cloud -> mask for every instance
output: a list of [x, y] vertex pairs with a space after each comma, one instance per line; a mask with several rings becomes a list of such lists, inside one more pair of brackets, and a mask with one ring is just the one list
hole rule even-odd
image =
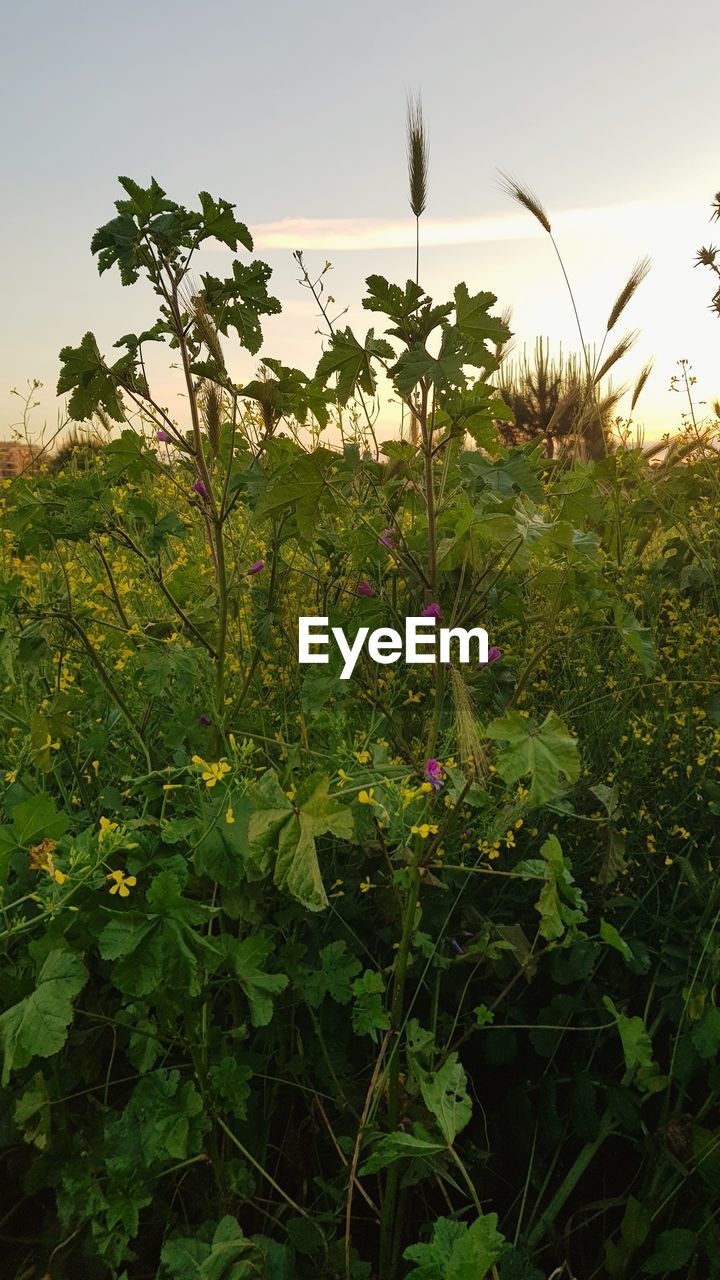
[[[292, 218], [256, 225], [251, 228], [257, 250], [314, 250], [330, 252], [412, 248], [415, 243], [415, 228], [413, 219], [346, 218], [330, 219]], [[479, 217], [444, 219], [422, 218], [421, 229], [423, 248], [446, 247], [531, 239], [546, 234], [530, 214], [518, 211]], [[553, 232], [581, 232], [600, 226], [623, 226], [657, 215], [658, 202], [637, 201], [586, 209], [568, 210], [552, 215]]]

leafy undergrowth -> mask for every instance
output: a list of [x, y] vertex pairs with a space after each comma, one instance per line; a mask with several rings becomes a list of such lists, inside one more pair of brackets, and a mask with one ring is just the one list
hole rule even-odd
[[[188, 261], [210, 236], [249, 251], [252, 241], [230, 206], [203, 193], [197, 214], [123, 179], [126, 199], [92, 243], [103, 270], [117, 264], [126, 284], [145, 274], [160, 298], [159, 320], [108, 363], [91, 333], [62, 353], [71, 417], [119, 423], [109, 442], [74, 466], [5, 483], [0, 590], [3, 736], [1, 1114], [3, 1239], [17, 1280], [214, 1280], [406, 1277], [410, 1280], [540, 1280], [545, 1276], [720, 1275], [715, 1203], [720, 1190], [718, 861], [719, 769], [717, 460], [701, 448], [654, 472], [638, 449], [572, 465], [547, 460], [539, 443], [504, 449], [495, 427], [507, 412], [489, 382], [509, 330], [492, 312], [494, 297], [459, 286], [446, 304], [372, 275], [365, 302], [384, 334], [333, 331], [313, 378], [266, 358], [263, 378], [239, 389], [224, 366], [230, 328], [252, 354], [259, 350], [269, 271], [255, 259], [188, 292]], [[489, 662], [384, 666], [363, 652], [347, 681], [337, 652], [325, 666], [298, 664], [297, 617], [321, 615], [350, 636], [424, 614], [447, 625], [488, 628]], [[413, 437], [371, 448], [371, 435], [321, 445], [318, 433], [373, 396], [381, 367], [414, 420]], [[191, 429], [180, 429], [159, 405], [146, 381], [143, 348], [169, 342], [186, 372]]]

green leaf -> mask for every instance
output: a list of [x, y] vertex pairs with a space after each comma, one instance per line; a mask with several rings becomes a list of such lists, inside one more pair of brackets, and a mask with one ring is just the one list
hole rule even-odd
[[238, 1120], [245, 1120], [247, 1116], [247, 1103], [250, 1096], [250, 1088], [249, 1083], [252, 1078], [251, 1068], [238, 1062], [234, 1057], [226, 1056], [210, 1067], [209, 1074], [210, 1083], [224, 1104]]
[[407, 281], [404, 289], [379, 275], [375, 274], [366, 277], [368, 295], [361, 304], [366, 309], [384, 314], [397, 323], [405, 322], [416, 313], [426, 295], [421, 287], [411, 280]]
[[529, 774], [531, 778], [530, 803], [541, 806], [564, 790], [560, 779], [564, 776], [569, 782], [576, 782], [580, 772], [580, 764], [577, 741], [556, 714], [551, 710], [540, 727], [515, 711], [510, 711], [503, 718], [492, 721], [486, 728], [486, 736], [506, 744], [497, 755], [497, 770], [506, 782], [513, 783]]
[[442, 1154], [446, 1149], [445, 1145], [425, 1138], [417, 1137], [409, 1133], [399, 1131], [383, 1136], [374, 1146], [371, 1154], [359, 1171], [361, 1176], [374, 1173], [400, 1160], [407, 1159], [418, 1159], [431, 1161], [432, 1157]]
[[88, 421], [100, 407], [116, 422], [124, 422], [125, 412], [118, 390], [117, 379], [107, 367], [101, 355], [94, 334], [87, 332], [76, 349], [68, 346], [61, 349], [59, 358], [62, 366], [57, 386], [57, 395], [71, 392], [68, 408], [69, 417], [76, 421]]
[[720, 1050], [720, 1008], [708, 1005], [699, 1021], [694, 1025], [691, 1036], [693, 1045], [701, 1058], [706, 1061], [715, 1058]]
[[448, 1145], [452, 1145], [457, 1135], [468, 1123], [472, 1114], [472, 1104], [467, 1091], [467, 1077], [456, 1053], [452, 1053], [436, 1072], [421, 1077], [420, 1082], [421, 1093], [426, 1106], [436, 1118], [439, 1127]]
[[497, 1215], [493, 1213], [476, 1218], [471, 1225], [451, 1219], [439, 1218], [434, 1222], [431, 1243], [412, 1245], [405, 1249], [403, 1257], [417, 1264], [407, 1276], [407, 1280], [484, 1280], [490, 1269], [500, 1257], [505, 1243], [504, 1238], [497, 1230]]
[[[328, 832], [349, 840], [354, 832], [351, 811], [329, 795], [329, 781], [328, 777], [311, 778], [303, 789], [307, 798], [298, 795], [296, 805], [291, 804], [278, 785], [273, 773], [269, 770], [252, 791], [255, 810], [249, 821], [249, 855], [264, 871], [272, 865], [274, 881], [277, 887], [288, 892], [310, 910], [321, 910], [328, 904], [317, 855], [316, 838]], [[271, 854], [275, 845], [274, 862]]]
[[161, 1253], [161, 1266], [166, 1269], [160, 1273], [164, 1280], [257, 1280], [268, 1275], [264, 1255], [260, 1245], [245, 1235], [234, 1217], [226, 1216], [218, 1224], [210, 1244], [196, 1238], [178, 1238], [166, 1242]]
[[638, 1016], [629, 1017], [618, 1010], [610, 997], [604, 996], [603, 1003], [615, 1020], [621, 1039], [626, 1068], [630, 1070], [637, 1068], [649, 1069], [653, 1067], [652, 1046], [652, 1041], [642, 1018]]
[[550, 940], [558, 940], [568, 928], [574, 928], [586, 918], [586, 905], [579, 889], [573, 882], [571, 863], [563, 854], [558, 838], [553, 834], [548, 837], [541, 847], [541, 859], [525, 860], [515, 866], [514, 874], [527, 878], [544, 877], [545, 882], [536, 906], [541, 918], [539, 929], [540, 935]]
[[496, 296], [489, 292], [481, 292], [475, 295], [469, 295], [467, 286], [461, 282], [455, 289], [454, 293], [456, 312], [456, 324], [460, 333], [479, 343], [489, 340], [496, 345], [503, 345], [512, 335], [509, 328], [502, 319], [488, 315], [489, 310], [497, 301]]
[[441, 351], [437, 357], [432, 356], [423, 346], [414, 347], [403, 353], [391, 370], [392, 375], [398, 390], [401, 394], [408, 395], [422, 379], [428, 380], [439, 390], [459, 385], [464, 387], [466, 381], [463, 371], [464, 356], [451, 350]]
[[273, 940], [269, 936], [257, 934], [241, 941], [224, 934], [222, 941], [227, 961], [249, 1003], [252, 1024], [256, 1027], [266, 1026], [273, 1019], [273, 998], [286, 989], [289, 978], [284, 974], [268, 974], [264, 967], [274, 948]]
[[375, 396], [376, 382], [371, 360], [378, 357], [394, 359], [395, 353], [387, 341], [375, 338], [373, 329], [368, 330], [364, 343], [360, 343], [347, 326], [344, 330], [337, 329], [332, 336], [329, 348], [320, 359], [315, 377], [323, 383], [333, 374], [338, 375], [337, 396], [340, 403], [345, 406], [358, 387], [369, 396]]
[[621, 1235], [623, 1242], [629, 1249], [634, 1250], [641, 1247], [648, 1235], [651, 1227], [651, 1221], [650, 1214], [638, 1200], [631, 1195], [627, 1202], [621, 1226]]
[[27, 1065], [33, 1057], [50, 1057], [62, 1048], [67, 1038], [67, 1031], [73, 1015], [72, 1002], [87, 982], [87, 972], [79, 956], [67, 950], [57, 949], [48, 954], [39, 972], [35, 991], [0, 1015], [0, 1043], [3, 1053], [2, 1085], [7, 1086], [11, 1072]]
[[42, 791], [12, 808], [12, 828], [14, 837], [18, 845], [28, 847], [44, 839], [57, 839], [67, 830], [68, 820], [66, 814], [58, 811], [52, 797]]
[[235, 253], [239, 243], [249, 251], [253, 249], [252, 237], [246, 225], [236, 220], [233, 213], [235, 205], [221, 198], [215, 200], [208, 192], [202, 191], [199, 194], [204, 223], [202, 231], [198, 235], [198, 243], [211, 237], [225, 244]]
[[624, 641], [639, 658], [644, 670], [649, 673], [653, 670], [656, 664], [656, 652], [650, 629], [641, 625], [631, 610], [622, 604], [617, 604], [614, 609], [614, 620], [617, 631]]
[[373, 1040], [377, 1040], [378, 1032], [386, 1030], [390, 1027], [390, 1017], [384, 1006], [385, 984], [382, 975], [378, 971], [369, 969], [353, 982], [353, 996], [352, 1025], [356, 1035], [370, 1035]]
[[205, 923], [210, 912], [208, 908], [183, 896], [176, 875], [168, 870], [154, 878], [146, 896], [150, 914], [142, 915], [138, 910], [115, 912], [99, 937], [99, 950], [103, 959], [116, 961], [112, 974], [113, 983], [124, 994], [135, 997], [146, 996], [164, 986], [172, 990], [182, 990], [191, 996], [199, 993], [201, 982], [201, 964], [213, 969], [220, 958], [213, 943], [193, 927]]
[[663, 1232], [658, 1236], [653, 1254], [642, 1268], [643, 1274], [656, 1275], [664, 1275], [676, 1272], [686, 1267], [695, 1252], [696, 1244], [696, 1234], [690, 1230], [679, 1228]]
[[242, 345], [253, 354], [259, 350], [262, 342], [262, 333], [259, 316], [279, 313], [282, 309], [279, 300], [269, 295], [267, 291], [267, 284], [272, 273], [270, 267], [258, 259], [246, 267], [237, 260], [232, 263], [232, 277], [223, 280], [207, 275], [202, 276], [205, 300], [221, 333], [227, 336], [229, 328], [234, 328]]
[[634, 958], [633, 952], [614, 926], [605, 920], [600, 920], [600, 937], [607, 944], [619, 952], [627, 962], [632, 962]]
[[148, 1168], [157, 1163], [183, 1160], [199, 1151], [204, 1126], [202, 1100], [192, 1080], [182, 1078], [179, 1071], [159, 1069], [148, 1074], [138, 1083], [122, 1113], [111, 1117], [108, 1126], [108, 1136], [113, 1152], [113, 1164], [116, 1169], [134, 1168], [138, 1163]]
[[347, 947], [344, 939], [331, 943], [320, 951], [320, 967], [307, 973], [303, 980], [303, 990], [308, 1003], [314, 1008], [318, 1008], [327, 994], [338, 1004], [345, 1005], [349, 1004], [352, 998], [352, 982], [361, 970], [360, 961], [354, 956], [347, 953]]

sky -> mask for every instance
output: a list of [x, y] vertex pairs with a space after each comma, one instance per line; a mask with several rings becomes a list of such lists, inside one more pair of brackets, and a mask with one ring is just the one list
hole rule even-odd
[[[683, 403], [669, 385], [681, 359], [691, 360], [700, 403], [720, 397], [720, 318], [709, 310], [713, 277], [692, 265], [699, 245], [720, 241], [720, 226], [710, 223], [712, 198], [720, 186], [720, 113], [717, 90], [720, 7], [714, 0], [602, 0], [492, 0], [355, 0], [276, 0], [264, 6], [239, 0], [113, 0], [0, 0], [0, 282], [0, 438], [8, 438], [23, 406], [11, 392], [37, 377], [43, 383], [31, 430], [54, 429], [63, 406], [55, 397], [59, 349], [92, 328], [106, 353], [121, 334], [146, 327], [154, 317], [154, 298], [143, 286], [123, 289], [116, 274], [99, 276], [88, 246], [94, 229], [113, 215], [120, 173], [146, 184], [153, 174], [171, 197], [190, 206], [202, 188], [232, 201], [255, 236], [256, 250], [273, 268], [272, 290], [283, 302], [283, 313], [266, 321], [263, 353], [312, 372], [323, 348], [316, 306], [298, 282], [291, 249], [303, 249], [310, 270], [333, 262], [325, 283], [350, 322], [364, 333], [368, 318], [360, 306], [365, 276], [375, 271], [401, 282], [414, 273], [413, 224], [406, 197], [405, 106], [408, 93], [421, 93], [430, 142], [429, 196], [422, 227], [420, 283], [439, 298], [449, 298], [457, 281], [497, 294], [499, 310], [510, 305], [517, 352], [546, 335], [556, 349], [578, 350], [579, 341], [567, 292], [548, 237], [499, 187], [498, 169], [508, 171], [535, 190], [548, 211], [573, 287], [587, 341], [600, 342], [613, 301], [637, 259], [650, 253], [654, 267], [623, 318], [640, 335], [619, 379], [631, 383], [649, 357], [656, 365], [634, 415], [650, 440], [679, 427]], [[159, 366], [153, 370], [157, 397], [183, 416], [177, 376]], [[252, 377], [256, 360], [230, 354], [236, 377]], [[224, 250], [209, 248], [204, 265], [218, 275]], [[393, 434], [394, 410], [385, 407], [386, 434]]]

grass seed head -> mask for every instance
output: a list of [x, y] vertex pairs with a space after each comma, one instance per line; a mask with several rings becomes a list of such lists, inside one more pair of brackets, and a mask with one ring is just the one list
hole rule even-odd
[[610, 332], [631, 300], [640, 285], [648, 275], [651, 265], [651, 259], [646, 255], [636, 263], [626, 283], [620, 292], [612, 308], [607, 322], [606, 331]]
[[548, 215], [538, 198], [532, 190], [507, 173], [500, 171], [500, 188], [508, 195], [534, 216], [548, 234], [552, 235], [551, 224]]
[[423, 115], [421, 98], [408, 97], [407, 108], [407, 151], [410, 204], [413, 213], [418, 219], [425, 210], [427, 198], [427, 182], [429, 163], [429, 143]]

